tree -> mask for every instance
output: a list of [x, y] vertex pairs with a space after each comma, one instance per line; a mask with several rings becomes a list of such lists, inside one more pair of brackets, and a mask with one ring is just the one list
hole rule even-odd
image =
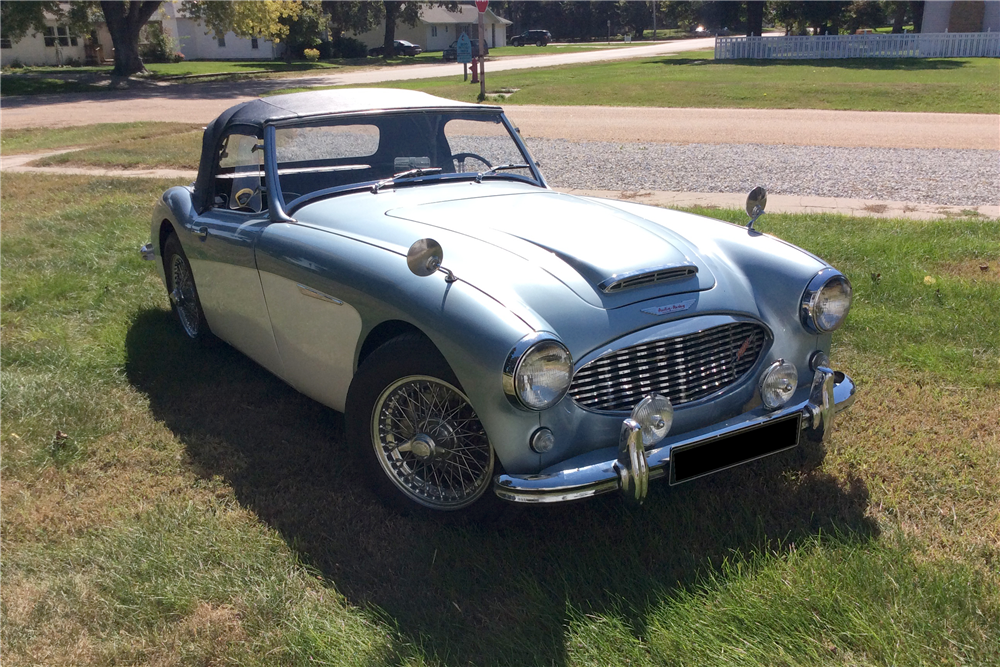
[[230, 2], [221, 2], [198, 0], [188, 0], [182, 3], [182, 12], [188, 17], [199, 21], [219, 39], [229, 32], [244, 38], [261, 37], [277, 43], [286, 39], [289, 33], [289, 22], [297, 19], [302, 10], [302, 2], [298, 0], [287, 1], [271, 0], [237, 0]]
[[133, 74], [146, 71], [139, 52], [139, 36], [142, 28], [161, 4], [161, 0], [132, 0], [128, 2], [118, 1], [102, 0], [100, 4], [115, 51], [115, 61], [113, 76], [124, 79]]
[[0, 3], [0, 34], [4, 38], [16, 43], [30, 32], [34, 33], [45, 32], [47, 27], [45, 22], [46, 16], [61, 17], [64, 13], [58, 1], [25, 2], [16, 2], [7, 0]]

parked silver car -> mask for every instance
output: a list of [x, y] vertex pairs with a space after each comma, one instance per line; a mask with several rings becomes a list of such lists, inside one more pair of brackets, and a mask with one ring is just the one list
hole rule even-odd
[[[406, 90], [313, 91], [249, 101], [229, 109], [205, 129], [199, 174], [193, 186], [169, 188], [154, 207], [150, 241], [141, 252], [155, 261], [184, 334], [195, 340], [217, 335], [306, 395], [346, 415], [348, 441], [379, 495], [402, 509], [474, 513], [504, 500], [522, 503], [560, 502], [615, 491], [641, 503], [653, 478], [676, 484], [828, 436], [836, 414], [854, 401], [854, 384], [829, 364], [831, 333], [843, 323], [851, 303], [847, 277], [814, 255], [751, 228], [635, 203], [570, 196], [549, 189], [521, 139], [499, 107], [460, 103]], [[754, 191], [747, 208], [754, 218], [763, 211], [767, 195]]]

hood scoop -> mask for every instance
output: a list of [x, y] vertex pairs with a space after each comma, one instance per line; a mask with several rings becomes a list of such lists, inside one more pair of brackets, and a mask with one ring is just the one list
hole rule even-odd
[[638, 287], [642, 287], [690, 277], [698, 273], [698, 266], [691, 264], [676, 266], [668, 266], [652, 269], [636, 271], [613, 275], [599, 284], [599, 288], [606, 294], [611, 294]]

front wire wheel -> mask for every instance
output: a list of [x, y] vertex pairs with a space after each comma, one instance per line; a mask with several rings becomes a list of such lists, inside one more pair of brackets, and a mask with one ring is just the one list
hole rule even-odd
[[187, 259], [176, 236], [170, 234], [164, 245], [165, 264], [168, 294], [173, 309], [185, 333], [193, 340], [206, 341], [211, 336], [203, 313], [192, 273]]
[[403, 377], [386, 387], [377, 400], [372, 415], [372, 443], [382, 471], [404, 495], [421, 506], [436, 510], [457, 510], [465, 508], [477, 501], [491, 487], [494, 457], [492, 447], [482, 425], [464, 393], [448, 382], [426, 375]]

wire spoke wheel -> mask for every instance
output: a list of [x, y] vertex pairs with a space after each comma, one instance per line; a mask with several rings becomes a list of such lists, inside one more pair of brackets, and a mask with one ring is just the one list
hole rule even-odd
[[169, 296], [174, 306], [182, 326], [187, 334], [192, 338], [196, 338], [199, 334], [201, 316], [200, 307], [195, 289], [193, 276], [186, 260], [181, 254], [173, 254], [170, 263], [170, 276], [172, 289]]
[[490, 486], [494, 464], [493, 450], [485, 431], [467, 397], [453, 385], [435, 377], [421, 375], [400, 378], [384, 389], [376, 401], [372, 415], [372, 442], [381, 467], [392, 482], [409, 498], [420, 505], [437, 510], [456, 510], [469, 506], [481, 497]]

